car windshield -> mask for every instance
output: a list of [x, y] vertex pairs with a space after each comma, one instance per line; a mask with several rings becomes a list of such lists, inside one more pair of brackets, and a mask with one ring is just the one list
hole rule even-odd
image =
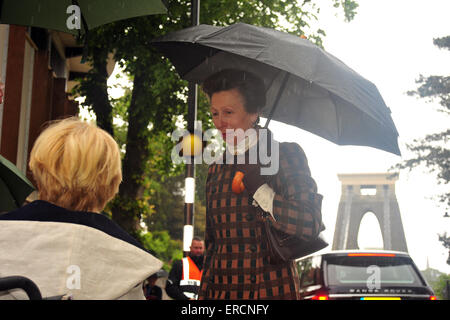
[[400, 285], [405, 286], [419, 286], [423, 285], [412, 264], [412, 260], [406, 257], [360, 256], [342, 256], [340, 257], [330, 257], [326, 259], [327, 267], [327, 281], [330, 286], [336, 285], [345, 286], [365, 286], [370, 285], [383, 287]]

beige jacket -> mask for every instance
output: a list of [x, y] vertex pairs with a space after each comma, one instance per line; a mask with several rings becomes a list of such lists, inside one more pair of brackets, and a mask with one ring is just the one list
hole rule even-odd
[[[74, 299], [144, 299], [142, 284], [144, 280], [162, 267], [162, 262], [141, 248], [135, 240], [129, 236], [113, 222], [100, 214], [68, 211], [43, 201], [36, 201], [21, 209], [0, 216], [0, 277], [16, 275], [28, 277], [37, 284], [43, 297], [62, 295], [70, 295]], [[22, 299], [27, 297], [21, 289], [0, 293], [0, 299]]]

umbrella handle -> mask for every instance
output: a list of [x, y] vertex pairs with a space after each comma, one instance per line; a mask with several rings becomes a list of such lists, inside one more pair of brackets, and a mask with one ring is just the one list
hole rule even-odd
[[282, 83], [278, 92], [275, 100], [266, 122], [264, 126], [264, 130], [268, 128], [268, 125], [274, 113], [282, 94], [284, 90], [290, 74], [291, 73], [287, 72], [286, 73], [282, 81]]

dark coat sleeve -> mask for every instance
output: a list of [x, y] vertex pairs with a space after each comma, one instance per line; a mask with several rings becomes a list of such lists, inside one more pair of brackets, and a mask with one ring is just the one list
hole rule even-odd
[[189, 298], [183, 294], [183, 293], [180, 288], [180, 281], [182, 277], [182, 260], [178, 260], [173, 263], [172, 268], [169, 274], [168, 279], [166, 283], [166, 292], [172, 299], [179, 300], [189, 300]]
[[292, 143], [282, 143], [280, 146], [280, 165], [279, 170], [270, 183], [275, 192], [275, 196], [273, 202], [273, 214], [275, 221], [273, 224], [275, 228], [288, 234], [296, 235], [302, 239], [306, 240], [310, 240], [316, 237], [324, 228], [321, 213], [322, 195], [318, 194], [316, 184], [311, 175], [306, 156], [303, 150], [298, 144]]
[[[213, 255], [215, 244], [214, 238], [212, 230], [214, 230], [213, 227], [211, 219], [209, 219], [209, 192], [206, 192], [206, 201], [207, 205], [206, 210], [205, 233], [205, 250], [204, 257], [205, 255], [205, 260], [203, 265], [206, 266], [210, 265], [210, 260]], [[212, 173], [216, 168], [216, 166], [215, 165], [211, 165], [208, 170], [208, 174], [206, 184], [207, 185], [209, 180]], [[205, 276], [205, 274], [209, 273], [208, 271], [204, 271], [202, 277], [203, 279]]]

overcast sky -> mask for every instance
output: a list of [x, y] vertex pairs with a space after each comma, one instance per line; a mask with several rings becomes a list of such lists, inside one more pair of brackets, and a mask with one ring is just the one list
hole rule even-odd
[[[439, 49], [433, 45], [433, 38], [450, 35], [450, 0], [359, 0], [358, 14], [351, 23], [344, 23], [342, 16], [335, 17], [336, 11], [323, 6], [318, 24], [327, 32], [324, 42], [325, 49], [376, 85], [392, 112], [392, 116], [400, 135], [399, 142], [401, 151], [404, 157], [409, 155], [404, 145], [429, 133], [442, 131], [448, 127], [450, 119], [435, 111], [424, 100], [408, 96], [406, 92], [417, 87], [415, 80], [421, 75], [450, 75], [450, 52]], [[318, 183], [319, 191], [324, 195], [323, 214], [327, 229], [324, 235], [332, 242], [341, 187], [337, 177], [337, 173], [384, 172], [402, 158], [386, 152], [364, 147], [344, 147], [338, 146], [298, 129], [273, 122], [270, 126], [277, 138], [282, 141], [296, 141], [303, 147], [308, 157], [313, 176]], [[431, 198], [449, 186], [438, 186], [434, 177], [423, 170], [418, 169], [410, 173], [402, 171], [396, 185], [396, 193], [399, 204], [409, 252], [420, 269], [425, 269], [428, 257], [430, 266], [443, 272], [450, 273], [450, 267], [446, 263], [448, 253], [439, 241], [437, 234], [446, 231], [450, 234], [450, 218], [443, 218], [444, 208], [438, 201]], [[373, 234], [367, 234], [364, 244], [378, 244]], [[369, 229], [378, 230], [378, 225], [370, 225]]]

